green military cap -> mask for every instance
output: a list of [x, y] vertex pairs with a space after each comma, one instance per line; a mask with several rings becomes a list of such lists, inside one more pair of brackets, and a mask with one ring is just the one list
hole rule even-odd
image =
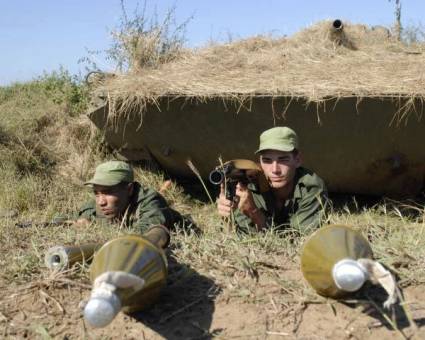
[[263, 132], [260, 136], [260, 144], [259, 148], [256, 153], [266, 150], [275, 150], [288, 152], [292, 151], [298, 147], [298, 138], [296, 133], [291, 129], [287, 127], [274, 127]]
[[134, 181], [134, 175], [133, 170], [130, 165], [122, 161], [108, 161], [97, 166], [93, 178], [86, 182], [85, 185], [92, 185], [113, 186], [118, 184], [122, 182], [129, 182], [129, 183]]

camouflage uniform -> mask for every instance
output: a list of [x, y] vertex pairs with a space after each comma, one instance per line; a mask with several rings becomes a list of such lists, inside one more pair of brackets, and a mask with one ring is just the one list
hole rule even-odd
[[[134, 182], [134, 192], [130, 200], [130, 204], [128, 210], [125, 215], [125, 219], [124, 226], [132, 227], [138, 229], [142, 233], [146, 231], [151, 226], [160, 224], [163, 225], [169, 229], [173, 228], [174, 224], [182, 220], [180, 214], [169, 207], [165, 199], [158, 193], [151, 189], [145, 188], [137, 182]], [[77, 218], [85, 218], [91, 220], [95, 220], [101, 223], [106, 222], [106, 218], [102, 214], [102, 213], [96, 210], [96, 204], [94, 199], [84, 205], [78, 212]]]
[[[252, 190], [253, 197], [256, 207], [262, 211], [266, 217], [266, 227], [280, 230], [289, 228], [300, 233], [304, 233], [312, 229], [320, 226], [323, 219], [324, 219], [327, 202], [327, 191], [324, 183], [322, 179], [314, 173], [307, 169], [300, 167], [296, 169], [296, 174], [294, 179], [295, 185], [292, 197], [285, 201], [283, 207], [279, 210], [276, 209], [275, 199], [271, 191], [260, 194], [258, 191]], [[256, 227], [252, 220], [237, 208], [234, 213], [235, 222], [239, 231], [246, 232], [256, 231]]]

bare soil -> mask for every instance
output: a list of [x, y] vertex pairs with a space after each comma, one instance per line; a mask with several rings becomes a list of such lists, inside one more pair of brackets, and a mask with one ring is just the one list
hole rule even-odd
[[306, 285], [296, 264], [290, 261], [280, 268], [268, 269], [269, 275], [250, 276], [237, 272], [232, 274], [238, 278], [233, 282], [245, 282], [242, 286], [220, 283], [184, 265], [171, 261], [168, 285], [159, 300], [153, 307], [133, 315], [119, 314], [110, 325], [102, 329], [93, 329], [86, 325], [82, 316], [81, 302], [90, 295], [90, 283], [84, 279], [73, 279], [71, 274], [53, 276], [46, 271], [44, 279], [18, 285], [7, 285], [4, 281], [0, 285], [0, 337], [22, 339], [27, 338], [86, 339], [262, 339], [296, 338], [301, 339], [358, 339], [425, 338], [425, 291], [423, 285], [407, 287], [403, 291], [406, 303], [416, 326], [411, 325], [403, 308], [398, 306], [391, 312], [382, 313], [382, 302], [385, 298], [379, 288], [369, 287], [344, 302], [320, 298], [311, 293], [306, 297], [294, 295], [292, 291], [277, 283], [279, 279], [286, 279], [289, 285]]

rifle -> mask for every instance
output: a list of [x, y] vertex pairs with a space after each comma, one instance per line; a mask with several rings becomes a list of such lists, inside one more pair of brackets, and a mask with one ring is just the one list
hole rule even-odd
[[217, 167], [209, 173], [209, 181], [215, 185], [221, 185], [223, 182], [225, 186], [225, 193], [226, 199], [233, 201], [236, 191], [237, 182], [239, 182], [245, 185], [251, 183], [255, 184], [260, 192], [264, 192], [268, 190], [268, 183], [261, 169], [258, 164], [250, 160], [242, 159], [236, 159], [225, 162], [224, 164]]
[[69, 225], [74, 223], [74, 221], [66, 217], [60, 216], [56, 216], [58, 217], [54, 217], [51, 221], [38, 222], [30, 221], [32, 220], [27, 221], [23, 221], [15, 223], [15, 226], [19, 228], [42, 227], [40, 228], [42, 228], [54, 226], [60, 226]]

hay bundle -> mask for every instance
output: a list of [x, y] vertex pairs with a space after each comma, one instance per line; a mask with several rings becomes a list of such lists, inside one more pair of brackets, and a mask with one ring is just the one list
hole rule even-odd
[[129, 104], [145, 105], [149, 102], [154, 102], [161, 96], [182, 96], [203, 99], [211, 97], [244, 98], [258, 95], [303, 97], [316, 102], [328, 98], [355, 96], [360, 97], [416, 97], [423, 98], [425, 94], [425, 45], [421, 44], [407, 46], [393, 38], [384, 27], [370, 28], [363, 25], [344, 24], [343, 36], [335, 36], [331, 21], [323, 21], [288, 38], [274, 38], [259, 36], [222, 45], [213, 45], [200, 49], [182, 51], [178, 58], [160, 65], [154, 69], [150, 68], [106, 79], [96, 90], [107, 93], [112, 103], [116, 100]]

